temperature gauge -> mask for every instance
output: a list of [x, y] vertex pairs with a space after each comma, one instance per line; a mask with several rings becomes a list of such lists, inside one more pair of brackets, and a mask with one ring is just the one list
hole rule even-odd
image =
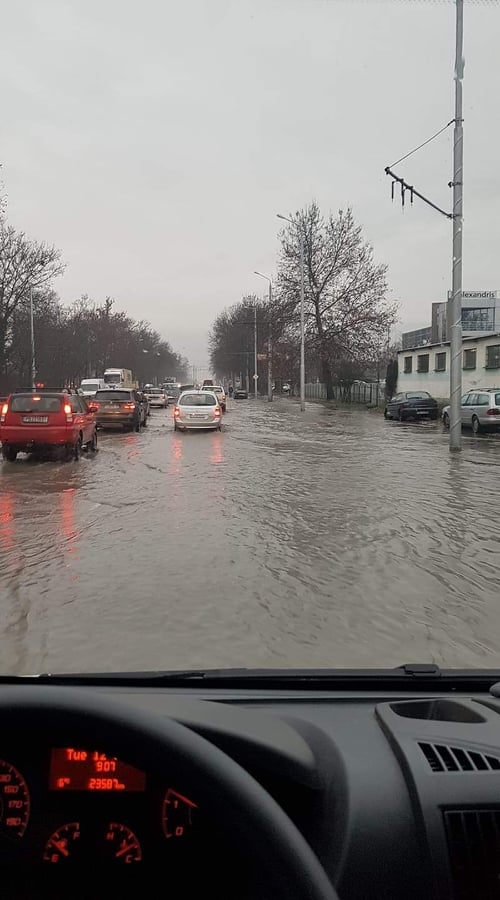
[[107, 861], [122, 863], [131, 863], [141, 861], [142, 857], [141, 847], [138, 839], [134, 833], [125, 825], [111, 821], [106, 830], [104, 850], [104, 855]]

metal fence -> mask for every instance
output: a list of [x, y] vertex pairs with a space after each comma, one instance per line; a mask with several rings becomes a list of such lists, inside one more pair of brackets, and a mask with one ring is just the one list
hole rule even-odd
[[[357, 382], [351, 385], [338, 385], [334, 386], [334, 399], [343, 402], [349, 402], [376, 405], [380, 405], [384, 400], [384, 382], [374, 383]], [[324, 383], [306, 383], [305, 388], [305, 398], [312, 399], [322, 400], [326, 399], [326, 389]], [[296, 388], [293, 394], [297, 394]]]

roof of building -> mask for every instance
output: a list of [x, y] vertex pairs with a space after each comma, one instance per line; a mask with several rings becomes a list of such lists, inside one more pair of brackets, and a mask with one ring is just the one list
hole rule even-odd
[[[422, 345], [417, 345], [413, 347], [404, 348], [397, 351], [398, 355], [405, 353], [416, 351], [428, 351], [426, 350], [442, 347], [446, 347], [450, 346], [450, 341], [446, 341], [442, 342], [430, 343]], [[490, 340], [493, 338], [500, 338], [500, 332], [489, 332], [483, 334], [472, 336], [462, 336], [462, 343], [469, 342], [475, 342], [485, 340]]]

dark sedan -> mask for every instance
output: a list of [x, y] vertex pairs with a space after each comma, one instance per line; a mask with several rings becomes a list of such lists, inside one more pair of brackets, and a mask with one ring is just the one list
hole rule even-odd
[[415, 420], [426, 418], [433, 420], [438, 419], [438, 405], [436, 400], [427, 391], [407, 391], [396, 394], [391, 400], [387, 401], [384, 413], [385, 419], [396, 419], [402, 422], [410, 419]]

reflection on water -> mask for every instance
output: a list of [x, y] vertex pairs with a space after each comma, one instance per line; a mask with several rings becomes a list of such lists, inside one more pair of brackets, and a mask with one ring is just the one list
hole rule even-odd
[[492, 489], [500, 474], [500, 439], [464, 437], [463, 454], [451, 455], [440, 426], [388, 423], [375, 413], [309, 406], [303, 416], [294, 402], [231, 403], [223, 432], [175, 434], [169, 413], [153, 415], [142, 434], [101, 434], [99, 454], [71, 464], [18, 462], [0, 467], [0, 590], [2, 606], [0, 629], [0, 670], [10, 672], [163, 668], [193, 666], [391, 666], [407, 661], [434, 661], [444, 665], [500, 665], [500, 612], [498, 597], [500, 496]]

